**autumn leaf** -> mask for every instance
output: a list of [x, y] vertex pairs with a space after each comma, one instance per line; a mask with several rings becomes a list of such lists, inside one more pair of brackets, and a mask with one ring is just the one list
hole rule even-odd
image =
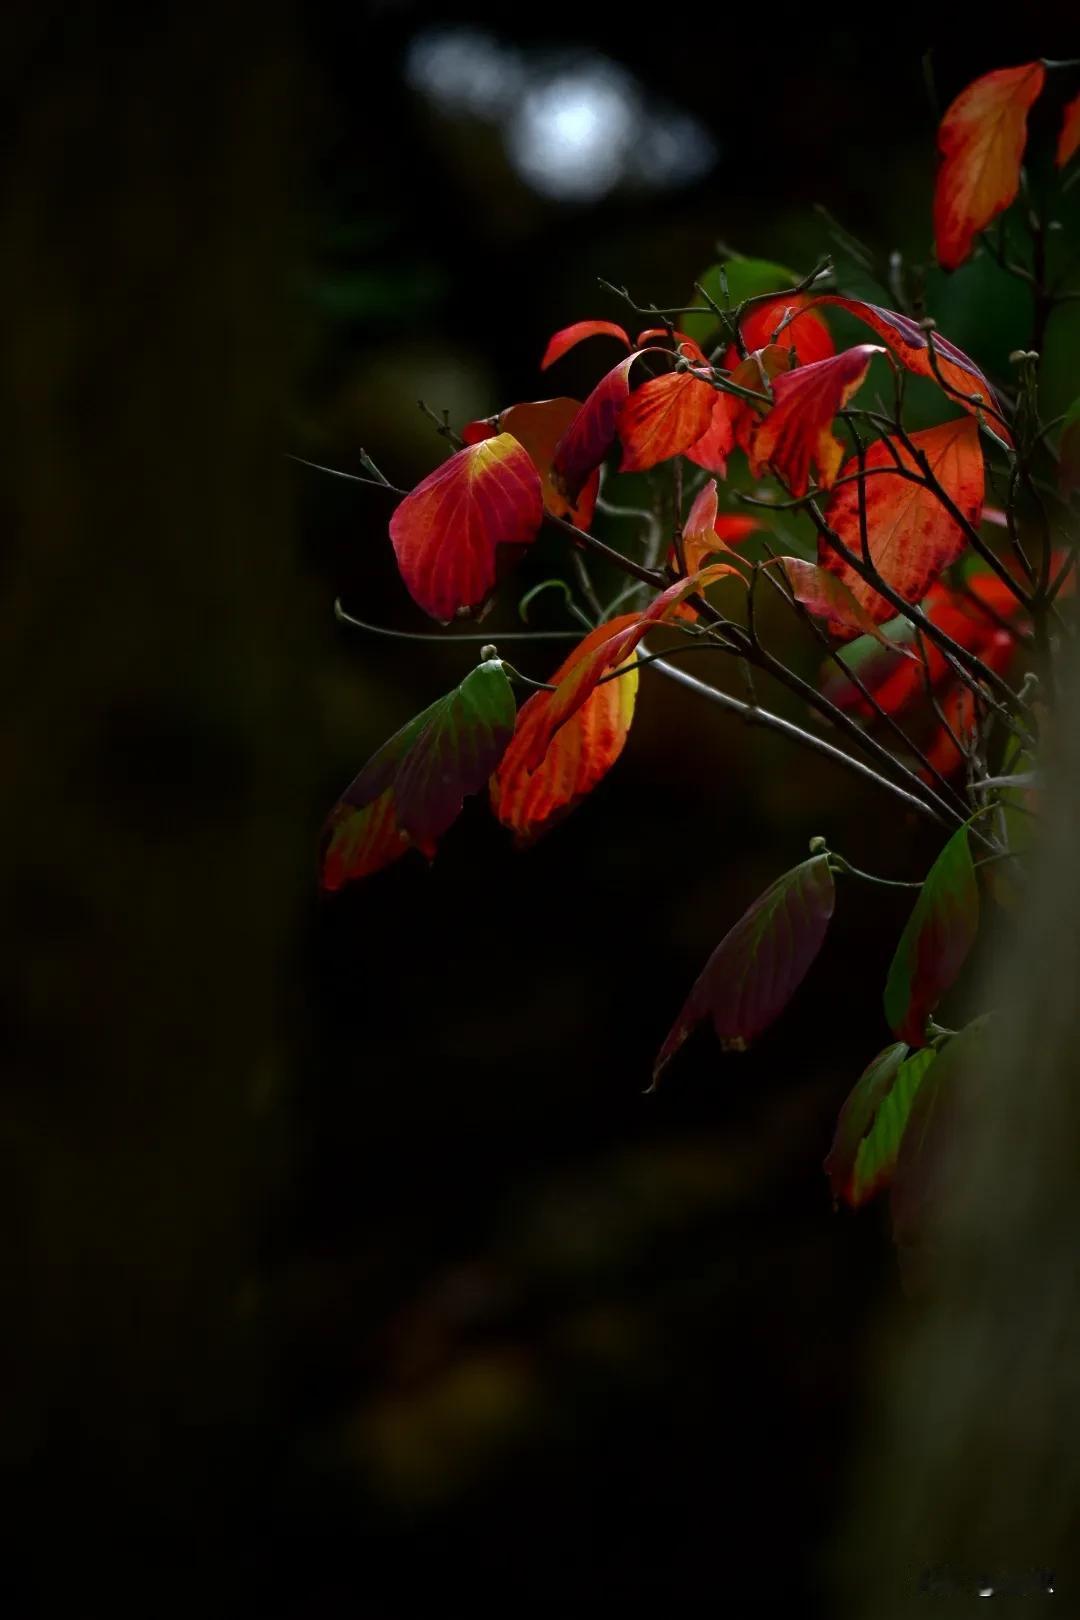
[[595, 471], [586, 481], [574, 505], [569, 504], [555, 484], [552, 471], [556, 447], [581, 408], [579, 401], [566, 397], [522, 403], [507, 408], [499, 418], [500, 431], [511, 433], [527, 451], [540, 477], [545, 509], [554, 516], [566, 519], [586, 530], [591, 524], [599, 482], [599, 472]]
[[702, 591], [721, 577], [730, 576], [743, 579], [738, 570], [730, 565], [717, 563], [675, 583], [659, 594], [644, 612], [633, 617], [629, 625], [612, 633], [610, 625], [599, 627], [610, 631], [606, 637], [599, 638], [586, 655], [575, 661], [558, 684], [541, 714], [525, 760], [526, 769], [534, 772], [542, 762], [553, 736], [580, 709], [605, 673], [625, 664], [651, 626], [671, 619], [685, 598]]
[[1055, 164], [1060, 168], [1065, 166], [1080, 148], [1080, 92], [1067, 105], [1064, 110], [1063, 119], [1056, 150]]
[[934, 352], [932, 357], [926, 332], [910, 317], [860, 300], [837, 294], [822, 294], [815, 297], [813, 302], [842, 308], [871, 328], [905, 369], [914, 374], [936, 382], [949, 397], [974, 414], [983, 406], [992, 418], [995, 432], [1011, 443], [1011, 435], [1002, 415], [1002, 406], [988, 380], [972, 359], [938, 332], [933, 333]]
[[895, 1035], [916, 1048], [925, 1045], [927, 1021], [960, 972], [976, 936], [979, 917], [979, 894], [965, 825], [952, 836], [930, 870], [900, 940], [889, 971], [884, 996], [886, 1018]]
[[619, 413], [616, 432], [624, 446], [620, 471], [643, 471], [684, 452], [698, 441], [709, 427], [716, 390], [688, 370], [650, 379], [629, 396]]
[[322, 842], [322, 887], [329, 892], [387, 866], [413, 844], [431, 859], [439, 839], [460, 813], [464, 797], [480, 790], [494, 771], [513, 734], [516, 708], [512, 690], [500, 660], [492, 659], [476, 667], [459, 686], [425, 709], [382, 746], [349, 786], [327, 820]]
[[555, 333], [549, 341], [540, 365], [540, 370], [546, 370], [579, 343], [593, 336], [609, 336], [621, 342], [629, 350], [631, 346], [630, 338], [623, 328], [616, 323], [603, 320], [588, 320], [575, 323]]
[[[710, 424], [702, 437], [685, 452], [688, 458], [705, 469], [725, 477], [727, 457], [736, 446], [748, 452], [753, 431], [767, 405], [744, 399], [735, 394], [716, 390]], [[729, 355], [731, 382], [769, 397], [773, 378], [791, 367], [790, 351], [779, 345], [770, 345], [753, 352], [740, 362], [733, 348]]]
[[[977, 426], [971, 417], [960, 417], [942, 425], [908, 435], [913, 450], [897, 440], [883, 438], [870, 445], [864, 458], [867, 475], [860, 486], [858, 458], [852, 457], [843, 467], [843, 477], [856, 479], [836, 489], [825, 512], [826, 523], [856, 556], [863, 557], [859, 489], [864, 489], [866, 526], [870, 557], [881, 578], [908, 602], [918, 602], [945, 568], [962, 554], [968, 542], [965, 530], [930, 489], [906, 475], [923, 476], [915, 453], [924, 454], [931, 472], [957, 509], [973, 527], [980, 523], [984, 497], [984, 467]], [[896, 608], [867, 583], [822, 534], [818, 544], [819, 563], [841, 579], [872, 621], [879, 624], [895, 616]], [[852, 635], [852, 626], [835, 623], [838, 635]]]
[[527, 544], [534, 539], [544, 515], [540, 478], [525, 448], [509, 433], [502, 433], [459, 450], [425, 479], [398, 504], [390, 520], [390, 535], [404, 583], [417, 604], [435, 619], [445, 622], [480, 606], [496, 582], [496, 552], [498, 545]]
[[693, 573], [700, 569], [709, 555], [729, 551], [731, 547], [761, 527], [755, 518], [741, 514], [719, 514], [716, 479], [708, 479], [695, 498], [683, 527], [682, 544], [687, 574]]
[[868, 1065], [841, 1110], [831, 1150], [823, 1165], [835, 1200], [843, 1200], [852, 1207], [860, 1207], [891, 1180], [917, 1091], [936, 1053], [929, 1047], [910, 1055], [906, 1042], [888, 1046]]
[[[751, 352], [774, 344], [785, 349], [793, 348], [801, 365], [811, 364], [832, 357], [836, 351], [831, 332], [823, 319], [812, 306], [813, 301], [805, 294], [792, 294], [752, 306], [743, 319], [740, 329], [746, 349]], [[790, 311], [798, 311], [776, 336], [777, 329]]]
[[[498, 819], [514, 832], [519, 847], [535, 840], [596, 786], [620, 756], [632, 721], [639, 676], [634, 668], [616, 679], [597, 685], [582, 705], [552, 738], [542, 759], [532, 772], [527, 765], [539, 733], [547, 731], [547, 713], [553, 693], [536, 692], [520, 709], [514, 735], [491, 782], [491, 805]], [[604, 623], [589, 633], [551, 677], [557, 687], [594, 649], [637, 622], [638, 614], [628, 614]]]
[[552, 477], [556, 486], [569, 501], [576, 501], [590, 475], [600, 466], [615, 440], [619, 415], [629, 396], [629, 376], [631, 368], [642, 351], [635, 351], [610, 371], [590, 393], [559, 442], [552, 462]]
[[701, 365], [707, 364], [707, 358], [698, 344], [685, 333], [676, 329], [670, 331], [665, 327], [653, 327], [640, 332], [635, 340], [634, 347], [640, 349], [658, 342], [672, 342], [676, 353], [682, 357]]
[[968, 86], [950, 105], [937, 133], [941, 157], [933, 203], [934, 234], [939, 262], [945, 270], [954, 270], [970, 256], [975, 237], [1015, 199], [1019, 186], [1021, 163], [1027, 135], [1027, 114], [1045, 84], [1045, 69], [1037, 62], [989, 73]]
[[772, 383], [774, 403], [754, 431], [750, 444], [750, 469], [757, 478], [770, 471], [782, 479], [795, 497], [807, 494], [811, 468], [815, 468], [819, 487], [831, 488], [842, 464], [842, 448], [832, 431], [833, 419], [864, 382], [873, 355], [884, 352], [878, 345], [862, 345], [831, 358], [778, 375]]
[[762, 566], [781, 565], [793, 595], [811, 614], [828, 620], [829, 628], [835, 635], [847, 637], [859, 634], [869, 634], [891, 652], [910, 657], [915, 656], [897, 643], [885, 637], [869, 614], [844, 583], [833, 572], [798, 557], [786, 556], [773, 559]]
[[698, 1023], [709, 1016], [725, 1050], [742, 1050], [778, 1016], [804, 978], [821, 947], [834, 906], [835, 886], [826, 854], [819, 854], [782, 876], [745, 913], [714, 950], [662, 1046], [654, 1065], [653, 1086]]

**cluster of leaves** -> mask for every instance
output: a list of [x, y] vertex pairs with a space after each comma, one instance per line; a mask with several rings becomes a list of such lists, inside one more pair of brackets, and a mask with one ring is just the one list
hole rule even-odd
[[[564, 397], [519, 403], [451, 434], [460, 447], [396, 505], [389, 531], [402, 580], [416, 605], [441, 623], [484, 611], [501, 569], [548, 528], [564, 533], [592, 618], [587, 632], [547, 682], [529, 681], [488, 646], [461, 684], [403, 727], [362, 769], [332, 812], [323, 838], [322, 881], [328, 891], [377, 871], [414, 846], [430, 857], [468, 795], [487, 791], [494, 814], [524, 846], [589, 793], [618, 760], [631, 727], [640, 668], [649, 663], [668, 675], [680, 651], [709, 650], [785, 684], [850, 744], [846, 751], [727, 693], [722, 702], [840, 759], [950, 834], [917, 899], [886, 980], [883, 1011], [895, 1041], [871, 1062], [843, 1108], [826, 1168], [835, 1197], [857, 1206], [892, 1181], [897, 1232], [910, 1230], [930, 1126], [975, 1034], [952, 1035], [933, 1019], [968, 956], [980, 917], [974, 841], [989, 877], [1018, 860], [1013, 824], [1032, 814], [1032, 771], [1075, 552], [1069, 505], [1080, 487], [1080, 400], [1058, 424], [1039, 417], [1036, 352], [1018, 352], [1016, 386], [994, 386], [977, 363], [909, 308], [889, 309], [836, 289], [828, 262], [801, 280], [765, 262], [732, 258], [702, 276], [699, 304], [669, 312], [627, 304], [652, 322], [635, 337], [613, 320], [580, 320], [553, 335], [540, 365], [545, 372], [583, 341], [615, 343], [627, 351], [581, 402]], [[984, 234], [1021, 191], [1027, 115], [1054, 64], [1034, 63], [985, 75], [956, 99], [942, 120], [933, 219], [938, 264], [954, 270], [982, 243], [1032, 288], [1037, 334], [1069, 291], [1048, 277], [1050, 219], [1026, 199], [1032, 263], [1011, 266]], [[698, 978], [656, 1059], [654, 1084], [698, 1023], [709, 1020], [725, 1049], [743, 1049], [779, 1015], [817, 957], [833, 914], [837, 875], [866, 877], [816, 839], [809, 858], [771, 886], [721, 941]], [[617, 448], [620, 473], [672, 468], [671, 518], [645, 511], [641, 555], [614, 550], [591, 532], [607, 462]], [[811, 687], [760, 640], [753, 604], [760, 589], [774, 589], [817, 638], [826, 656], [820, 683]], [[905, 378], [932, 383], [951, 414], [931, 428], [905, 426]], [[747, 510], [720, 510], [719, 490], [736, 455], [763, 486]], [[771, 510], [810, 520], [812, 555], [779, 552]], [[1080, 95], [1066, 105], [1054, 162], [1063, 171], [1080, 148]], [[604, 607], [587, 573], [594, 557], [632, 581]], [[892, 379], [893, 404], [855, 405], [876, 361]], [[833, 311], [862, 324], [869, 340], [838, 350], [829, 320]], [[705, 593], [722, 581], [741, 611], [723, 610]], [[1001, 482], [1002, 506], [986, 505], [988, 477]], [[645, 644], [655, 631], [677, 637], [658, 654]], [[1033, 664], [1020, 689], [1014, 683], [1020, 659]], [[518, 709], [515, 687], [532, 692]]]

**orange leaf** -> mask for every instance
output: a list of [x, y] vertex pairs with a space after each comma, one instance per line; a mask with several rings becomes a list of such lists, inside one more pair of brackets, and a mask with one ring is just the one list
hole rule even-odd
[[895, 357], [910, 372], [937, 382], [947, 394], [969, 411], [976, 411], [979, 404], [971, 402], [973, 396], [980, 396], [999, 434], [1011, 443], [1011, 434], [1002, 417], [1000, 404], [989, 381], [971, 358], [940, 334], [934, 332], [934, 359], [930, 354], [926, 332], [908, 316], [838, 294], [825, 294], [817, 297], [814, 302], [843, 308], [874, 330]]
[[718, 515], [717, 487], [715, 479], [709, 479], [699, 492], [692, 505], [683, 529], [683, 552], [688, 573], [695, 572], [709, 555], [729, 550], [729, 542], [738, 541], [761, 527], [753, 517], [737, 514]]
[[1067, 105], [1064, 111], [1063, 120], [1056, 151], [1056, 163], [1059, 168], [1064, 167], [1080, 148], [1080, 92]]
[[545, 508], [555, 516], [568, 519], [580, 528], [588, 528], [592, 519], [599, 482], [599, 472], [595, 471], [587, 480], [574, 505], [567, 501], [553, 480], [552, 469], [556, 448], [580, 409], [580, 402], [567, 396], [554, 399], [517, 404], [506, 409], [499, 418], [499, 430], [511, 433], [526, 449], [540, 477]]
[[[963, 529], [930, 490], [900, 474], [888, 440], [877, 440], [866, 454], [865, 506], [870, 555], [881, 577], [908, 602], [918, 602], [941, 572], [963, 552], [967, 540]], [[946, 424], [909, 435], [912, 445], [926, 455], [932, 473], [958, 509], [974, 526], [980, 522], [984, 495], [984, 471], [976, 424], [971, 417], [960, 417]], [[892, 618], [897, 611], [834, 552], [824, 537], [819, 540], [819, 562], [841, 579], [876, 624]], [[853, 553], [862, 556], [858, 480], [837, 489], [825, 513], [827, 521]], [[912, 453], [898, 442], [892, 445], [903, 469], [920, 472]], [[851, 626], [833, 622], [831, 627], [837, 635], [851, 636]], [[858, 460], [853, 457], [844, 467], [844, 476], [858, 474]]]
[[527, 770], [535, 770], [543, 760], [553, 736], [582, 706], [607, 670], [616, 668], [629, 658], [652, 625], [671, 619], [686, 597], [701, 591], [720, 577], [731, 576], [742, 579], [737, 569], [727, 564], [714, 564], [695, 574], [677, 581], [658, 596], [642, 614], [633, 617], [627, 626], [602, 638], [570, 668], [549, 698], [525, 761]]
[[627, 349], [631, 348], [629, 336], [622, 327], [613, 322], [601, 320], [589, 320], [575, 323], [555, 333], [549, 341], [540, 366], [540, 370], [546, 370], [578, 343], [592, 336], [601, 335], [611, 336], [624, 344]]
[[[704, 435], [684, 453], [699, 466], [722, 476], [726, 475], [726, 457], [736, 445], [747, 451], [753, 428], [759, 419], [759, 409], [753, 402], [717, 390], [709, 426]], [[732, 347], [727, 358], [731, 381], [759, 392], [768, 392], [773, 377], [791, 368], [790, 351], [779, 345], [766, 345], [739, 361], [737, 351]]]
[[1045, 85], [1045, 70], [1038, 62], [986, 74], [969, 86], [950, 104], [938, 132], [938, 146], [942, 159], [937, 178], [933, 210], [935, 239], [939, 263], [946, 270], [954, 270], [970, 256], [975, 236], [1013, 202], [1019, 187], [1020, 169], [1027, 133], [1027, 113]]
[[756, 478], [770, 471], [782, 479], [795, 497], [807, 494], [812, 466], [816, 468], [819, 487], [830, 488], [839, 473], [843, 451], [831, 428], [832, 420], [864, 382], [873, 354], [884, 352], [878, 345], [866, 345], [777, 376], [773, 384], [774, 404], [755, 429], [751, 439], [750, 466]]
[[686, 370], [650, 379], [632, 394], [623, 406], [618, 416], [617, 431], [624, 448], [620, 471], [643, 471], [684, 452], [698, 441], [709, 427], [715, 394], [712, 386]]
[[[622, 752], [633, 715], [639, 677], [636, 668], [615, 680], [598, 684], [570, 720], [552, 737], [542, 760], [531, 773], [526, 763], [544, 726], [553, 693], [537, 692], [519, 710], [515, 734], [491, 782], [491, 804], [498, 819], [514, 832], [518, 847], [533, 841], [564, 815], [601, 780]], [[595, 648], [637, 621], [637, 614], [627, 614], [597, 627], [584, 638], [551, 678], [556, 687]]]
[[496, 546], [532, 542], [544, 516], [540, 479], [526, 450], [510, 433], [502, 433], [459, 450], [418, 485], [397, 505], [388, 526], [402, 578], [417, 604], [434, 618], [444, 622], [479, 607], [496, 582]]

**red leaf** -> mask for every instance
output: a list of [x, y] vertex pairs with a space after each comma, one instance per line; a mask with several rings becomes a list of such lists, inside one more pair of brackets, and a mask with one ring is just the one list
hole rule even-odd
[[[813, 300], [804, 294], [792, 294], [755, 305], [741, 322], [741, 333], [748, 352], [761, 349], [774, 343], [785, 349], [794, 348], [800, 365], [812, 364], [835, 355], [835, 345], [831, 334], [823, 319], [812, 307]], [[773, 334], [784, 319], [786, 312], [793, 309], [801, 311], [774, 339]], [[735, 351], [731, 350], [726, 364], [730, 367], [734, 363], [730, 357]]]
[[656, 342], [674, 340], [674, 345], [677, 352], [697, 364], [707, 364], [707, 358], [695, 340], [677, 329], [671, 334], [666, 327], [653, 327], [640, 332], [635, 341], [634, 347], [639, 349]]
[[[683, 552], [687, 573], [693, 573], [701, 568], [707, 557], [716, 553], [728, 551], [732, 542], [736, 543], [761, 527], [753, 517], [737, 514], [718, 514], [717, 488], [715, 479], [708, 479], [695, 498], [683, 528]], [[684, 612], [694, 618], [693, 610], [684, 606]]]
[[[865, 507], [870, 556], [883, 579], [908, 602], [918, 602], [941, 572], [961, 555], [967, 543], [965, 532], [932, 491], [894, 471], [897, 460], [907, 471], [920, 471], [912, 453], [901, 443], [881, 440], [871, 445], [866, 453]], [[911, 443], [926, 456], [936, 479], [968, 521], [977, 526], [981, 517], [984, 494], [984, 470], [976, 423], [968, 416], [910, 435]], [[819, 540], [819, 563], [839, 577], [875, 623], [894, 618], [896, 609], [835, 552], [823, 535]], [[827, 522], [852, 552], [861, 557], [859, 481], [837, 488], [825, 513]], [[857, 475], [859, 462], [853, 457], [843, 468], [844, 477]], [[851, 636], [851, 626], [833, 625], [836, 634]]]
[[1067, 105], [1064, 110], [1063, 119], [1056, 150], [1056, 163], [1059, 168], [1064, 167], [1080, 148], [1080, 92]]
[[1002, 415], [1002, 407], [990, 383], [974, 361], [939, 333], [933, 332], [935, 359], [931, 360], [926, 332], [908, 316], [838, 294], [824, 294], [815, 298], [814, 303], [841, 307], [873, 329], [903, 366], [912, 373], [945, 385], [944, 392], [973, 413], [979, 408], [970, 396], [980, 396], [997, 432], [1011, 444], [1011, 435]]
[[873, 355], [885, 352], [877, 345], [861, 345], [831, 358], [778, 375], [773, 383], [773, 406], [757, 426], [751, 440], [750, 469], [756, 477], [770, 471], [782, 479], [796, 497], [808, 492], [811, 467], [816, 467], [818, 485], [830, 489], [838, 474], [842, 459], [842, 448], [832, 431], [832, 420], [864, 382]]
[[[715, 391], [713, 410], [709, 425], [702, 437], [684, 453], [698, 465], [723, 477], [726, 473], [726, 458], [736, 445], [748, 452], [752, 432], [764, 407], [724, 391]], [[731, 382], [767, 395], [770, 391], [772, 378], [791, 367], [790, 351], [779, 345], [769, 345], [753, 352], [740, 362], [735, 348], [730, 349], [727, 359]]]
[[554, 482], [552, 470], [556, 448], [580, 409], [580, 402], [567, 396], [549, 400], [517, 404], [506, 409], [499, 418], [499, 430], [511, 433], [527, 451], [540, 477], [545, 509], [555, 516], [568, 519], [580, 528], [587, 529], [592, 521], [599, 481], [599, 472], [595, 471], [586, 481], [574, 505], [569, 503]]
[[832, 633], [838, 636], [849, 637], [860, 634], [868, 634], [892, 652], [909, 657], [915, 656], [896, 643], [887, 639], [846, 585], [830, 571], [803, 559], [787, 556], [774, 559], [777, 565], [781, 565], [795, 599], [807, 608], [813, 615], [827, 619]]
[[599, 467], [615, 440], [618, 416], [629, 395], [629, 373], [634, 362], [643, 351], [636, 351], [610, 371], [590, 393], [557, 446], [552, 467], [552, 478], [569, 501], [576, 501], [589, 476]]
[[628, 397], [618, 416], [617, 431], [624, 448], [620, 471], [640, 471], [648, 469], [689, 449], [709, 428], [715, 392], [711, 386], [685, 370], [650, 379]]
[[540, 366], [540, 370], [546, 370], [580, 342], [592, 336], [603, 335], [612, 337], [623, 343], [629, 351], [631, 347], [629, 336], [622, 327], [613, 322], [601, 320], [589, 320], [575, 323], [555, 333], [549, 341]]
[[979, 918], [978, 888], [968, 842], [968, 829], [964, 825], [950, 838], [928, 874], [898, 945], [888, 975], [884, 997], [886, 1018], [896, 1037], [917, 1048], [927, 1044], [926, 1021], [956, 979], [975, 939]]
[[1027, 133], [1027, 113], [1045, 84], [1045, 70], [1038, 62], [986, 74], [967, 87], [949, 106], [938, 132], [938, 146], [942, 157], [935, 189], [933, 215], [938, 260], [944, 269], [954, 270], [970, 256], [975, 236], [1013, 202], [1019, 188], [1020, 170]]
[[478, 607], [494, 586], [496, 575], [496, 547], [501, 544], [527, 544], [533, 540], [544, 516], [540, 479], [526, 451], [510, 433], [503, 433], [459, 450], [425, 479], [394, 509], [389, 528], [402, 578], [417, 604], [434, 618], [444, 622]]
[[818, 855], [781, 877], [755, 902], [718, 945], [701, 973], [662, 1047], [654, 1065], [653, 1085], [699, 1021], [709, 1015], [724, 1049], [742, 1050], [775, 1019], [790, 999], [818, 954], [834, 908], [835, 890], [826, 855]]
[[624, 628], [598, 640], [586, 655], [574, 663], [552, 694], [540, 718], [526, 761], [526, 768], [532, 772], [541, 764], [553, 736], [582, 706], [607, 670], [615, 668], [627, 660], [652, 625], [671, 618], [686, 597], [701, 591], [724, 575], [742, 578], [737, 569], [720, 562], [671, 585]]
[[[537, 692], [520, 709], [513, 738], [491, 783], [491, 803], [498, 820], [513, 831], [519, 847], [533, 841], [564, 815], [601, 780], [622, 752], [632, 718], [639, 677], [636, 668], [614, 680], [598, 684], [573, 716], [551, 740], [542, 760], [531, 772], [527, 765], [539, 734], [544, 731], [553, 693]], [[597, 647], [638, 620], [631, 614], [607, 622], [590, 632], [551, 677], [557, 687], [575, 667]]]

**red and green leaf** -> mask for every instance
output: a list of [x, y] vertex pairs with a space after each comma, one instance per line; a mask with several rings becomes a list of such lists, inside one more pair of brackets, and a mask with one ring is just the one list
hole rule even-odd
[[906, 1043], [898, 1043], [881, 1051], [863, 1073], [841, 1110], [832, 1147], [824, 1165], [834, 1199], [858, 1208], [891, 1181], [916, 1094], [936, 1053], [928, 1047], [910, 1055]]
[[644, 471], [689, 450], [709, 429], [716, 390], [687, 370], [650, 379], [630, 395], [620, 411], [617, 422], [617, 433], [624, 447], [620, 471]]
[[860, 300], [837, 294], [823, 294], [815, 297], [813, 302], [842, 308], [871, 328], [905, 369], [914, 374], [933, 381], [967, 410], [976, 413], [982, 404], [992, 417], [995, 431], [1011, 443], [1011, 436], [1002, 418], [1002, 406], [988, 380], [972, 359], [938, 332], [933, 333], [934, 352], [932, 357], [926, 331], [908, 316]]
[[778, 1016], [801, 983], [821, 948], [834, 907], [835, 885], [826, 854], [813, 857], [777, 880], [749, 909], [717, 946], [691, 991], [656, 1059], [653, 1075], [654, 1085], [697, 1024], [708, 1017], [725, 1050], [742, 1050]]
[[958, 976], [976, 938], [979, 918], [979, 896], [966, 825], [952, 836], [930, 870], [900, 940], [889, 971], [884, 996], [886, 1018], [895, 1035], [915, 1048], [925, 1045], [927, 1021]]
[[[932, 491], [904, 474], [922, 475], [914, 454], [899, 441], [881, 439], [870, 445], [864, 461], [868, 475], [863, 482], [867, 536], [871, 558], [882, 579], [908, 602], [918, 602], [944, 569], [959, 557], [967, 544], [965, 531]], [[931, 471], [959, 512], [975, 527], [981, 520], [984, 496], [984, 465], [975, 421], [963, 416], [943, 425], [908, 435], [915, 451], [925, 454]], [[853, 456], [843, 468], [843, 477], [856, 479], [835, 490], [826, 512], [826, 521], [854, 555], [862, 557], [858, 462]], [[856, 572], [822, 536], [819, 540], [819, 563], [839, 577], [873, 622], [880, 623], [892, 618], [897, 610]], [[853, 629], [837, 622], [835, 633], [850, 635]]]
[[1080, 149], [1080, 92], [1065, 106], [1062, 123], [1057, 144], [1055, 160], [1058, 168], [1064, 167]]
[[972, 1112], [979, 1102], [978, 1091], [993, 1017], [986, 1015], [974, 1020], [936, 1050], [913, 1100], [893, 1169], [890, 1206], [893, 1239], [899, 1249], [910, 1250], [925, 1245], [946, 1198], [956, 1195], [958, 1185], [949, 1156], [972, 1122]]
[[540, 365], [540, 370], [546, 370], [579, 343], [593, 336], [609, 336], [620, 342], [629, 350], [631, 346], [630, 338], [624, 329], [616, 323], [603, 320], [588, 320], [574, 323], [555, 333], [549, 341]]
[[435, 619], [446, 622], [481, 605], [495, 584], [497, 546], [529, 544], [535, 537], [544, 515], [540, 478], [526, 450], [511, 433], [500, 433], [459, 450], [425, 479], [398, 504], [390, 520], [390, 535], [404, 583], [417, 604]]
[[774, 404], [754, 430], [750, 443], [750, 464], [755, 477], [770, 471], [780, 478], [796, 497], [807, 494], [813, 468], [820, 488], [830, 488], [839, 473], [843, 451], [832, 430], [832, 421], [865, 380], [873, 356], [884, 351], [877, 345], [862, 345], [830, 358], [777, 375], [772, 385]]
[[322, 888], [331, 891], [387, 866], [413, 844], [431, 859], [440, 838], [460, 813], [464, 797], [484, 787], [513, 736], [516, 708], [512, 690], [500, 660], [494, 659], [477, 666], [460, 685], [424, 710], [382, 746], [349, 786], [330, 815], [323, 834], [321, 873]]
[[[527, 763], [534, 752], [537, 737], [547, 730], [547, 713], [553, 694], [545, 691], [535, 693], [520, 709], [513, 737], [491, 782], [491, 804], [498, 819], [514, 832], [519, 847], [532, 842], [563, 816], [599, 783], [621, 754], [632, 721], [639, 678], [636, 668], [596, 686], [582, 705], [551, 739], [539, 764], [531, 771]], [[552, 676], [556, 688], [598, 646], [637, 622], [638, 615], [630, 614], [607, 622], [589, 633]]]
[[955, 269], [970, 256], [975, 237], [1015, 200], [1019, 186], [1021, 164], [1027, 136], [1027, 113], [1045, 85], [1045, 69], [1037, 62], [992, 72], [970, 84], [950, 105], [937, 132], [941, 160], [935, 188], [933, 211], [935, 239], [939, 263], [947, 270]]

